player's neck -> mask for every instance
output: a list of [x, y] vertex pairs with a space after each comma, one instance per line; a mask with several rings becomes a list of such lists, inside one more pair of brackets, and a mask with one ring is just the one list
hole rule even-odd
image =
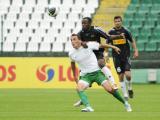
[[74, 48], [77, 50], [81, 48], [83, 46], [81, 44], [76, 47]]
[[115, 29], [121, 29], [123, 27], [121, 26], [117, 26], [119, 27], [115, 26]]

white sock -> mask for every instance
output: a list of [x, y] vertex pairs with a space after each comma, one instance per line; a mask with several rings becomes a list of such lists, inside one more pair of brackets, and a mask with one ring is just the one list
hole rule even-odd
[[110, 69], [105, 66], [101, 69], [101, 70], [108, 79], [113, 86], [115, 83], [115, 81]]
[[128, 90], [132, 90], [132, 81], [130, 80], [128, 81], [127, 79], [128, 86]]
[[124, 97], [128, 97], [127, 88], [126, 90], [126, 85], [125, 81], [122, 81], [120, 82], [121, 86], [122, 92], [124, 96]]

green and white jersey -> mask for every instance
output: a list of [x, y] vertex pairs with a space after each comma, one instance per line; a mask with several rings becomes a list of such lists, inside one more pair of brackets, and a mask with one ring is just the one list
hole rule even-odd
[[88, 73], [94, 72], [100, 69], [98, 65], [97, 59], [93, 51], [94, 50], [98, 50], [99, 48], [99, 43], [95, 42], [89, 42], [87, 43], [88, 47], [89, 48], [83, 48], [82, 46], [78, 49], [74, 49], [74, 48], [69, 52], [69, 56], [73, 62], [74, 61], [77, 62], [78, 65], [80, 70], [80, 76], [82, 76]]

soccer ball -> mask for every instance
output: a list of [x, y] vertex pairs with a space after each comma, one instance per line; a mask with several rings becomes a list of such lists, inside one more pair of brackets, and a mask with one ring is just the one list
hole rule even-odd
[[59, 8], [53, 6], [49, 6], [48, 9], [48, 15], [52, 17], [56, 17], [58, 13], [59, 9]]

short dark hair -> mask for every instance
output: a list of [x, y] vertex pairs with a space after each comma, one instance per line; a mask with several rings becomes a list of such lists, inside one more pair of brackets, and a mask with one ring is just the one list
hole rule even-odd
[[80, 35], [74, 33], [70, 36], [72, 37], [73, 36], [77, 36], [77, 37], [80, 41], [81, 39]]
[[116, 16], [115, 15], [114, 20], [116, 19], [120, 19], [122, 22], [122, 17], [120, 16]]
[[89, 23], [92, 23], [92, 19], [89, 17], [85, 17], [82, 19], [87, 19]]

